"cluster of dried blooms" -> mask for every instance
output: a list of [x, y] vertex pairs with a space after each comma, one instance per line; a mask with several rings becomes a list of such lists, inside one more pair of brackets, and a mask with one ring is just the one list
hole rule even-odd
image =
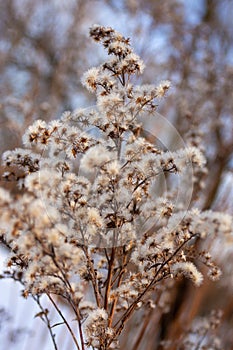
[[11, 250], [6, 276], [10, 276], [24, 285], [24, 297], [32, 295], [42, 310], [41, 317], [48, 326], [55, 349], [58, 349], [47, 310], [43, 310], [38, 298], [45, 294], [59, 313], [57, 296], [61, 297], [70, 307], [77, 324], [76, 333], [71, 326], [71, 321], [61, 316], [74, 341], [76, 348], [84, 350], [89, 347], [100, 350], [115, 349], [119, 346], [119, 338], [127, 322], [137, 309], [146, 310], [157, 307], [162, 314], [169, 309], [169, 298], [174, 281], [183, 275], [192, 281], [196, 286], [200, 286], [203, 280], [202, 265], [206, 267], [207, 274], [214, 281], [222, 274], [207, 251], [197, 251], [196, 245], [210, 234], [214, 237], [231, 234], [232, 221], [230, 216], [207, 211], [199, 212], [196, 208], [189, 211], [179, 203], [175, 204], [176, 192], [169, 189], [158, 198], [154, 191], [154, 185], [160, 175], [183, 174], [191, 164], [195, 168], [205, 168], [205, 159], [197, 147], [192, 146], [172, 152], [157, 148], [142, 135], [142, 120], [155, 112], [159, 100], [164, 96], [170, 85], [169, 81], [162, 81], [159, 86], [147, 85], [138, 86], [132, 83], [133, 75], [142, 73], [144, 66], [140, 58], [133, 52], [128, 39], [111, 28], [95, 25], [90, 30], [91, 37], [106, 48], [111, 58], [101, 66], [91, 69], [84, 74], [82, 82], [88, 89], [96, 94], [97, 108], [65, 112], [59, 120], [48, 122], [37, 120], [26, 132], [23, 137], [24, 148], [5, 152], [3, 156], [4, 165], [9, 170], [3, 175], [7, 180], [16, 179], [23, 195], [15, 197], [5, 190], [0, 188], [0, 201], [2, 240]]

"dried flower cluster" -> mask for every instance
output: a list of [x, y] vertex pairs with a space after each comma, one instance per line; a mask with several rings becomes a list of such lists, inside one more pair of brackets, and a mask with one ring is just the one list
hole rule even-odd
[[[84, 74], [82, 83], [97, 96], [97, 108], [64, 113], [60, 119], [47, 123], [39, 119], [27, 130], [23, 137], [24, 148], [5, 152], [3, 156], [4, 164], [8, 169], [4, 176], [7, 180], [16, 179], [23, 194], [15, 197], [5, 190], [0, 188], [0, 201], [2, 240], [12, 250], [8, 262], [9, 274], [24, 285], [24, 296], [32, 295], [36, 299], [46, 294], [56, 308], [55, 295], [60, 296], [71, 308], [77, 323], [76, 334], [70, 327], [69, 320], [63, 319], [78, 349], [92, 348], [101, 350], [116, 349], [125, 324], [137, 309], [158, 308], [161, 313], [169, 309], [169, 294], [173, 284], [182, 274], [198, 286], [203, 282], [203, 273], [199, 270], [200, 262], [204, 264], [211, 279], [215, 280], [222, 274], [206, 251], [198, 252], [195, 244], [209, 235], [230, 235], [233, 224], [229, 216], [211, 212], [200, 212], [195, 209], [187, 211], [180, 205], [173, 204], [176, 193], [169, 189], [158, 199], [153, 187], [161, 174], [167, 177], [174, 172], [178, 176], [186, 171], [188, 166], [204, 168], [205, 160], [199, 149], [193, 146], [173, 152], [165, 151], [156, 147], [142, 136], [142, 124], [137, 117], [145, 118], [154, 112], [160, 99], [164, 96], [170, 85], [168, 81], [161, 82], [159, 86], [147, 85], [138, 86], [132, 84], [132, 76], [143, 71], [143, 62], [132, 50], [128, 40], [114, 30], [96, 25], [91, 28], [90, 35], [95, 40], [102, 43], [112, 58], [99, 67], [91, 69]], [[49, 328], [55, 349], [58, 349], [47, 312], [44, 311], [43, 318]]]

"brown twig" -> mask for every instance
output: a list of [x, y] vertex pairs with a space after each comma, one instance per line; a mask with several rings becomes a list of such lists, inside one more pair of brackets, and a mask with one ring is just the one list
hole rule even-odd
[[111, 285], [113, 274], [114, 263], [115, 257], [115, 249], [113, 246], [111, 253], [111, 257], [108, 264], [109, 264], [108, 270], [108, 274], [106, 284], [105, 294], [104, 307], [106, 311], [108, 308], [108, 304], [109, 294], [111, 290]]
[[55, 350], [59, 350], [58, 349], [55, 339], [55, 335], [52, 331], [52, 327], [54, 326], [51, 326], [50, 321], [48, 315], [48, 309], [46, 313], [46, 311], [40, 302], [39, 298], [38, 296], [34, 296], [32, 295], [33, 298], [36, 302], [40, 309], [42, 313], [42, 317], [41, 318], [47, 326], [50, 335], [52, 340], [53, 344]]
[[71, 335], [72, 338], [75, 344], [77, 349], [80, 350], [80, 348], [77, 340], [75, 336], [73, 331], [70, 326], [63, 314], [61, 310], [60, 310], [55, 302], [49, 293], [46, 293], [46, 294], [56, 310], [64, 322]]
[[87, 259], [87, 263], [89, 270], [92, 284], [94, 292], [97, 305], [97, 307], [101, 307], [101, 297], [99, 292], [96, 278], [96, 274], [94, 269], [94, 265], [89, 255], [87, 247], [83, 246], [83, 250]]
[[[117, 303], [118, 297], [116, 296], [112, 304], [110, 313], [109, 317], [108, 326], [110, 327], [112, 326], [113, 318], [115, 310]], [[121, 284], [122, 280], [125, 270], [125, 266], [127, 258], [127, 255], [124, 255], [123, 263], [121, 269], [121, 270], [119, 274], [117, 284], [117, 289]]]

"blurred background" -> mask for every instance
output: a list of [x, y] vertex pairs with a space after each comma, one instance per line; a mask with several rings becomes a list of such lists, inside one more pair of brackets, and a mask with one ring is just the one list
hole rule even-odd
[[[112, 27], [131, 39], [132, 46], [145, 62], [146, 68], [143, 76], [138, 78], [140, 83], [158, 83], [164, 79], [169, 79], [173, 84], [168, 96], [160, 105], [158, 111], [169, 119], [187, 143], [201, 147], [206, 155], [208, 172], [204, 171], [195, 174], [196, 180], [191, 206], [233, 214], [233, 35], [233, 26], [232, 22], [233, 4], [231, 0], [96, 0], [0, 0], [0, 153], [6, 150], [21, 146], [21, 137], [27, 127], [36, 119], [50, 120], [58, 118], [63, 111], [90, 106], [95, 103], [94, 97], [83, 88], [80, 82], [81, 75], [89, 68], [103, 62], [106, 56], [103, 50], [89, 39], [89, 27], [96, 23]], [[214, 308], [223, 308], [223, 319], [219, 333], [224, 340], [224, 350], [233, 348], [232, 332], [233, 320], [233, 276], [232, 271], [233, 255], [232, 246], [222, 238], [215, 243], [207, 241], [223, 270], [222, 278], [218, 283], [206, 282], [200, 289], [194, 289], [186, 282], [178, 284], [174, 296], [174, 302], [166, 315], [156, 316], [156, 312], [150, 316], [151, 321], [135, 344], [135, 349], [158, 349], [158, 342], [167, 339], [176, 339], [182, 331], [182, 324], [191, 325], [196, 316], [204, 315]], [[32, 301], [24, 301], [20, 296], [20, 287], [12, 281], [0, 280], [0, 343], [3, 349], [26, 350], [30, 348], [48, 350], [52, 349], [48, 334], [40, 319], [33, 317], [39, 311]], [[72, 349], [72, 343], [66, 342], [64, 333], [60, 330], [57, 335], [64, 338], [62, 350]], [[1, 269], [4, 269], [4, 260], [8, 253], [2, 246], [1, 251]], [[122, 350], [132, 343], [131, 337], [127, 336], [122, 341]], [[17, 191], [14, 185], [1, 180], [1, 186]], [[140, 317], [129, 323], [129, 329], [140, 323]]]

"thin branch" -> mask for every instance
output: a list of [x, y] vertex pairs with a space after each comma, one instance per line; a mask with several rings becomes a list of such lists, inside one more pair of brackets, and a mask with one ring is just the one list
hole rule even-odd
[[57, 326], [65, 324], [64, 322], [59, 322], [55, 324], [50, 327], [53, 328]]
[[[108, 326], [110, 327], [112, 326], [113, 318], [114, 314], [118, 299], [118, 297], [116, 296], [113, 301], [109, 317]], [[117, 288], [121, 285], [122, 280], [125, 270], [126, 263], [127, 257], [127, 255], [124, 255], [123, 263], [121, 269], [121, 270], [118, 277]]]
[[70, 326], [63, 314], [61, 310], [58, 307], [49, 293], [46, 293], [46, 294], [56, 310], [64, 322], [71, 335], [73, 340], [75, 344], [77, 349], [80, 350], [80, 348], [77, 340], [73, 332], [73, 331]]
[[108, 274], [106, 284], [105, 294], [104, 307], [106, 311], [108, 307], [108, 303], [109, 295], [111, 289], [111, 285], [113, 274], [114, 263], [115, 257], [115, 248], [112, 248], [110, 262], [109, 260]]
[[32, 295], [33, 298], [36, 302], [43, 314], [42, 318], [41, 316], [42, 321], [46, 324], [49, 331], [50, 337], [51, 335], [51, 339], [53, 343], [53, 345], [55, 350], [58, 350], [58, 347], [55, 340], [55, 335], [52, 331], [52, 327], [49, 319], [48, 314], [40, 302], [39, 297], [36, 297]]
[[208, 328], [204, 333], [200, 340], [198, 341], [197, 345], [196, 345], [194, 350], [199, 350], [202, 342], [203, 342], [208, 332]]
[[[78, 325], [81, 343], [82, 349], [83, 350], [85, 349], [84, 341], [81, 323], [81, 318], [79, 310], [77, 306], [73, 300], [74, 298], [74, 293], [69, 281], [66, 276], [56, 259], [55, 252], [53, 251], [52, 259], [56, 267], [58, 268], [62, 275], [64, 279], [65, 287], [69, 289], [70, 294], [67, 295], [70, 297], [66, 298], [66, 299], [70, 305], [74, 312], [76, 316], [78, 321]], [[73, 299], [69, 296], [72, 295]]]
[[87, 259], [87, 263], [88, 265], [91, 278], [91, 280], [94, 292], [97, 305], [99, 308], [101, 305], [101, 297], [99, 292], [97, 283], [96, 279], [96, 275], [93, 264], [89, 255], [87, 247], [83, 246], [83, 250]]

